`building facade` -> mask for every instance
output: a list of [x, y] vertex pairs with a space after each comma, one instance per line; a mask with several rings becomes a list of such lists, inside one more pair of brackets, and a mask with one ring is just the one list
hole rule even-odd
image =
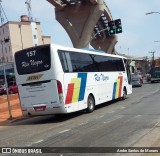
[[27, 16], [21, 16], [21, 21], [19, 22], [14, 21], [10, 21], [1, 26], [0, 27], [0, 65], [1, 65], [3, 61], [6, 65], [7, 64], [13, 63], [13, 57], [15, 52], [23, 49], [39, 45], [47, 44], [51, 43], [51, 37], [49, 36], [43, 36], [41, 32], [41, 29], [40, 22], [33, 22], [29, 21]]
[[154, 61], [155, 68], [156, 67], [160, 67], [160, 58], [156, 58]]

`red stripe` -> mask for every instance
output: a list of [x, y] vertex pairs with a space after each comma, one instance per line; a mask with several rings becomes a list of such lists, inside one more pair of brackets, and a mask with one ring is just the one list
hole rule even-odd
[[120, 76], [117, 78], [120, 79], [119, 94], [118, 97], [121, 97], [122, 91], [122, 84], [123, 78], [124, 77]]
[[70, 104], [72, 101], [73, 94], [74, 88], [74, 83], [70, 83], [69, 85], [68, 83], [68, 86], [66, 98], [65, 104]]

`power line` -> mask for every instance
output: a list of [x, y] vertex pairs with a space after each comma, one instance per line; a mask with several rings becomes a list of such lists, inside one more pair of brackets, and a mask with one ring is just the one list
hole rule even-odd
[[[12, 116], [10, 103], [10, 99], [8, 91], [8, 84], [7, 80], [6, 71], [4, 57], [4, 53], [3, 49], [4, 43], [8, 42], [9, 41], [9, 37], [8, 39], [3, 38], [5, 39], [1, 39], [0, 43], [1, 41], [1, 44], [2, 52], [1, 50], [2, 54], [2, 59], [3, 57], [2, 62], [2, 63], [4, 75], [5, 85], [7, 96], [8, 107], [9, 115], [9, 119], [12, 119]], [[8, 20], [4, 10], [1, 4], [2, 2], [2, 0], [0, 0], [0, 11], [1, 25], [5, 24], [2, 22], [4, 22], [3, 13], [8, 23]]]
[[31, 4], [31, 0], [27, 0], [25, 3], [27, 6], [28, 14], [30, 22], [31, 21], [33, 20], [32, 15], [32, 9]]
[[1, 25], [5, 24], [4, 23], [4, 22], [3, 13], [7, 22], [8, 22], [8, 19], [4, 10], [1, 3], [2, 3], [2, 0], [0, 0], [0, 11]]
[[154, 57], [155, 51], [150, 51], [152, 52], [148, 52], [152, 54], [152, 67], [154, 67]]

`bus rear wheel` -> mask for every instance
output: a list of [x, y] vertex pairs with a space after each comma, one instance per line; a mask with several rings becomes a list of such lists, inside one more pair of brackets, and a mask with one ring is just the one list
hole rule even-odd
[[125, 88], [124, 87], [123, 92], [122, 100], [125, 100], [127, 97], [127, 92]]
[[87, 102], [87, 112], [90, 113], [94, 111], [95, 107], [95, 101], [93, 96], [91, 95], [89, 95]]

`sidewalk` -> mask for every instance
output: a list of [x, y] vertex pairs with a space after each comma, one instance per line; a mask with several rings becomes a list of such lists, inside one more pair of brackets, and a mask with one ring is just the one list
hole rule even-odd
[[13, 119], [17, 119], [22, 117], [22, 113], [19, 100], [18, 94], [12, 94], [10, 95], [9, 96], [10, 100], [11, 112], [12, 116], [12, 120], [9, 119], [10, 116], [9, 115], [8, 105], [7, 96], [5, 95], [1, 95], [0, 98], [0, 126], [2, 125], [3, 127], [3, 124], [13, 120]]

